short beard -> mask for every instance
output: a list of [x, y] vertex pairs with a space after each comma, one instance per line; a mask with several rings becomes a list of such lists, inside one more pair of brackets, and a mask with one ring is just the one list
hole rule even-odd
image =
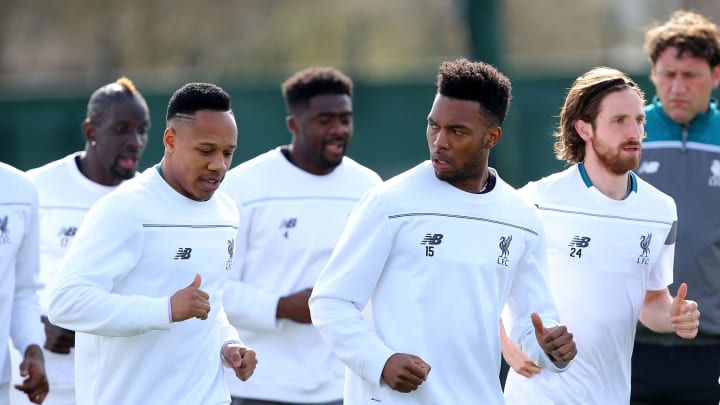
[[463, 166], [459, 172], [453, 175], [442, 175], [437, 172], [435, 172], [436, 177], [440, 180], [453, 184], [459, 182], [472, 179], [479, 176], [482, 177], [482, 170], [479, 169], [482, 167], [482, 159], [478, 159]]
[[[619, 153], [613, 155], [610, 151], [610, 148], [605, 145], [598, 145], [593, 138], [592, 145], [593, 149], [594, 149], [599, 161], [609, 170], [614, 174], [618, 175], [622, 175], [636, 168], [639, 164], [642, 151], [640, 149], [636, 157], [632, 157], [622, 158]], [[628, 145], [625, 144], [619, 147], [623, 148]]]

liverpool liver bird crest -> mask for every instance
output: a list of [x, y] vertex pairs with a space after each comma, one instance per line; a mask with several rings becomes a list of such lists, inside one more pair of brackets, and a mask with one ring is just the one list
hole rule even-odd
[[640, 245], [643, 251], [641, 257], [648, 257], [648, 256], [650, 252], [650, 245], [652, 237], [651, 233], [647, 234], [649, 235], [644, 235], [639, 238], [641, 238]]

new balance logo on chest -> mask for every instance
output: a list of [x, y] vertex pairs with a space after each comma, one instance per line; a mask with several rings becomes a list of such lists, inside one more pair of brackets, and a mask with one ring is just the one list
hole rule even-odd
[[425, 246], [425, 256], [430, 257], [434, 256], [435, 252], [434, 247], [441, 244], [444, 235], [437, 233], [427, 233], [422, 240], [420, 244]]
[[720, 160], [713, 160], [710, 169], [711, 175], [708, 180], [708, 185], [711, 187], [720, 187]]
[[76, 235], [78, 228], [74, 226], [63, 226], [58, 232], [57, 234], [59, 241], [61, 247], [66, 248], [72, 238]]
[[174, 260], [185, 260], [190, 259], [192, 250], [192, 248], [178, 248], [177, 252], [174, 258]]
[[652, 174], [657, 173], [660, 167], [660, 163], [657, 161], [642, 161], [637, 170], [636, 171], [640, 174]]
[[297, 218], [293, 217], [293, 218], [282, 219], [279, 229], [283, 230], [283, 235], [287, 240], [289, 237], [289, 231], [297, 226]]
[[581, 236], [576, 235], [572, 239], [568, 245], [570, 248], [569, 257], [579, 258], [578, 259], [582, 257], [582, 249], [588, 247], [591, 240], [591, 238], [586, 236]]

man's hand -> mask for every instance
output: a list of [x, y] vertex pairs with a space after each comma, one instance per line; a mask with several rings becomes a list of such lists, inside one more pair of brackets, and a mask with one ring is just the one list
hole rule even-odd
[[562, 325], [554, 327], [548, 329], [544, 327], [541, 319], [538, 314], [534, 313], [530, 315], [535, 329], [536, 338], [545, 353], [554, 361], [568, 362], [574, 358], [577, 353], [576, 345], [575, 345], [572, 334], [568, 332], [566, 326]]
[[507, 335], [502, 318], [499, 323], [500, 332], [501, 350], [503, 356], [508, 365], [519, 374], [528, 378], [535, 374], [539, 374], [541, 372], [541, 368], [536, 365]]
[[51, 323], [46, 316], [42, 316], [41, 320], [44, 325], [46, 338], [44, 348], [51, 352], [59, 354], [69, 354], [71, 349], [75, 346], [75, 331], [65, 329]]
[[308, 288], [280, 298], [278, 302], [276, 316], [277, 319], [281, 319], [285, 318], [300, 323], [307, 324], [311, 323], [311, 319], [308, 301], [312, 292], [312, 288]]
[[194, 317], [203, 320], [207, 319], [210, 310], [209, 295], [200, 289], [201, 282], [202, 280], [200, 274], [197, 273], [192, 283], [187, 287], [176, 292], [171, 298], [171, 302], [172, 322], [178, 322], [183, 321]]
[[408, 393], [415, 390], [427, 379], [431, 366], [415, 355], [400, 353], [395, 353], [389, 358], [384, 366], [382, 373], [382, 379], [391, 389], [404, 393]]
[[688, 288], [686, 283], [682, 283], [678, 289], [677, 295], [673, 300], [671, 306], [670, 320], [675, 333], [679, 336], [685, 339], [691, 339], [695, 338], [698, 332], [700, 314], [697, 303], [694, 301], [684, 299], [686, 298]]
[[507, 341], [502, 341], [501, 343], [503, 357], [510, 367], [519, 374], [525, 377], [530, 377], [541, 372], [542, 369], [538, 366], [513, 342], [508, 339]]
[[21, 385], [15, 385], [15, 388], [27, 394], [30, 401], [34, 403], [39, 404], [43, 402], [49, 391], [49, 387], [44, 366], [44, 359], [42, 351], [38, 345], [31, 345], [25, 350], [23, 361], [19, 364], [20, 376], [24, 378]]
[[248, 380], [253, 373], [258, 362], [257, 360], [255, 351], [246, 347], [239, 343], [228, 343], [223, 346], [223, 357], [225, 365], [233, 369], [237, 378], [243, 381]]

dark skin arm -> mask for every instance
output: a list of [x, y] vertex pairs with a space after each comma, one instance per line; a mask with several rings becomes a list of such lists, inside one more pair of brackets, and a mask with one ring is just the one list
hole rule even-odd
[[382, 372], [382, 379], [391, 389], [404, 393], [408, 393], [415, 390], [427, 379], [431, 366], [425, 362], [419, 357], [414, 355], [402, 353], [394, 353], [387, 361]]
[[308, 288], [280, 298], [278, 301], [276, 316], [277, 319], [289, 319], [296, 322], [306, 324], [310, 324], [311, 320], [308, 300], [312, 292], [312, 288]]
[[75, 346], [75, 331], [65, 329], [51, 323], [46, 316], [42, 316], [41, 320], [45, 328], [46, 341], [44, 345], [44, 348], [51, 352], [59, 354], [69, 354], [71, 349]]
[[21, 384], [15, 386], [15, 388], [27, 394], [28, 398], [31, 402], [39, 404], [43, 402], [49, 391], [49, 387], [44, 366], [44, 359], [41, 348], [37, 345], [30, 345], [25, 351], [23, 360], [20, 365], [20, 374], [24, 379]]

